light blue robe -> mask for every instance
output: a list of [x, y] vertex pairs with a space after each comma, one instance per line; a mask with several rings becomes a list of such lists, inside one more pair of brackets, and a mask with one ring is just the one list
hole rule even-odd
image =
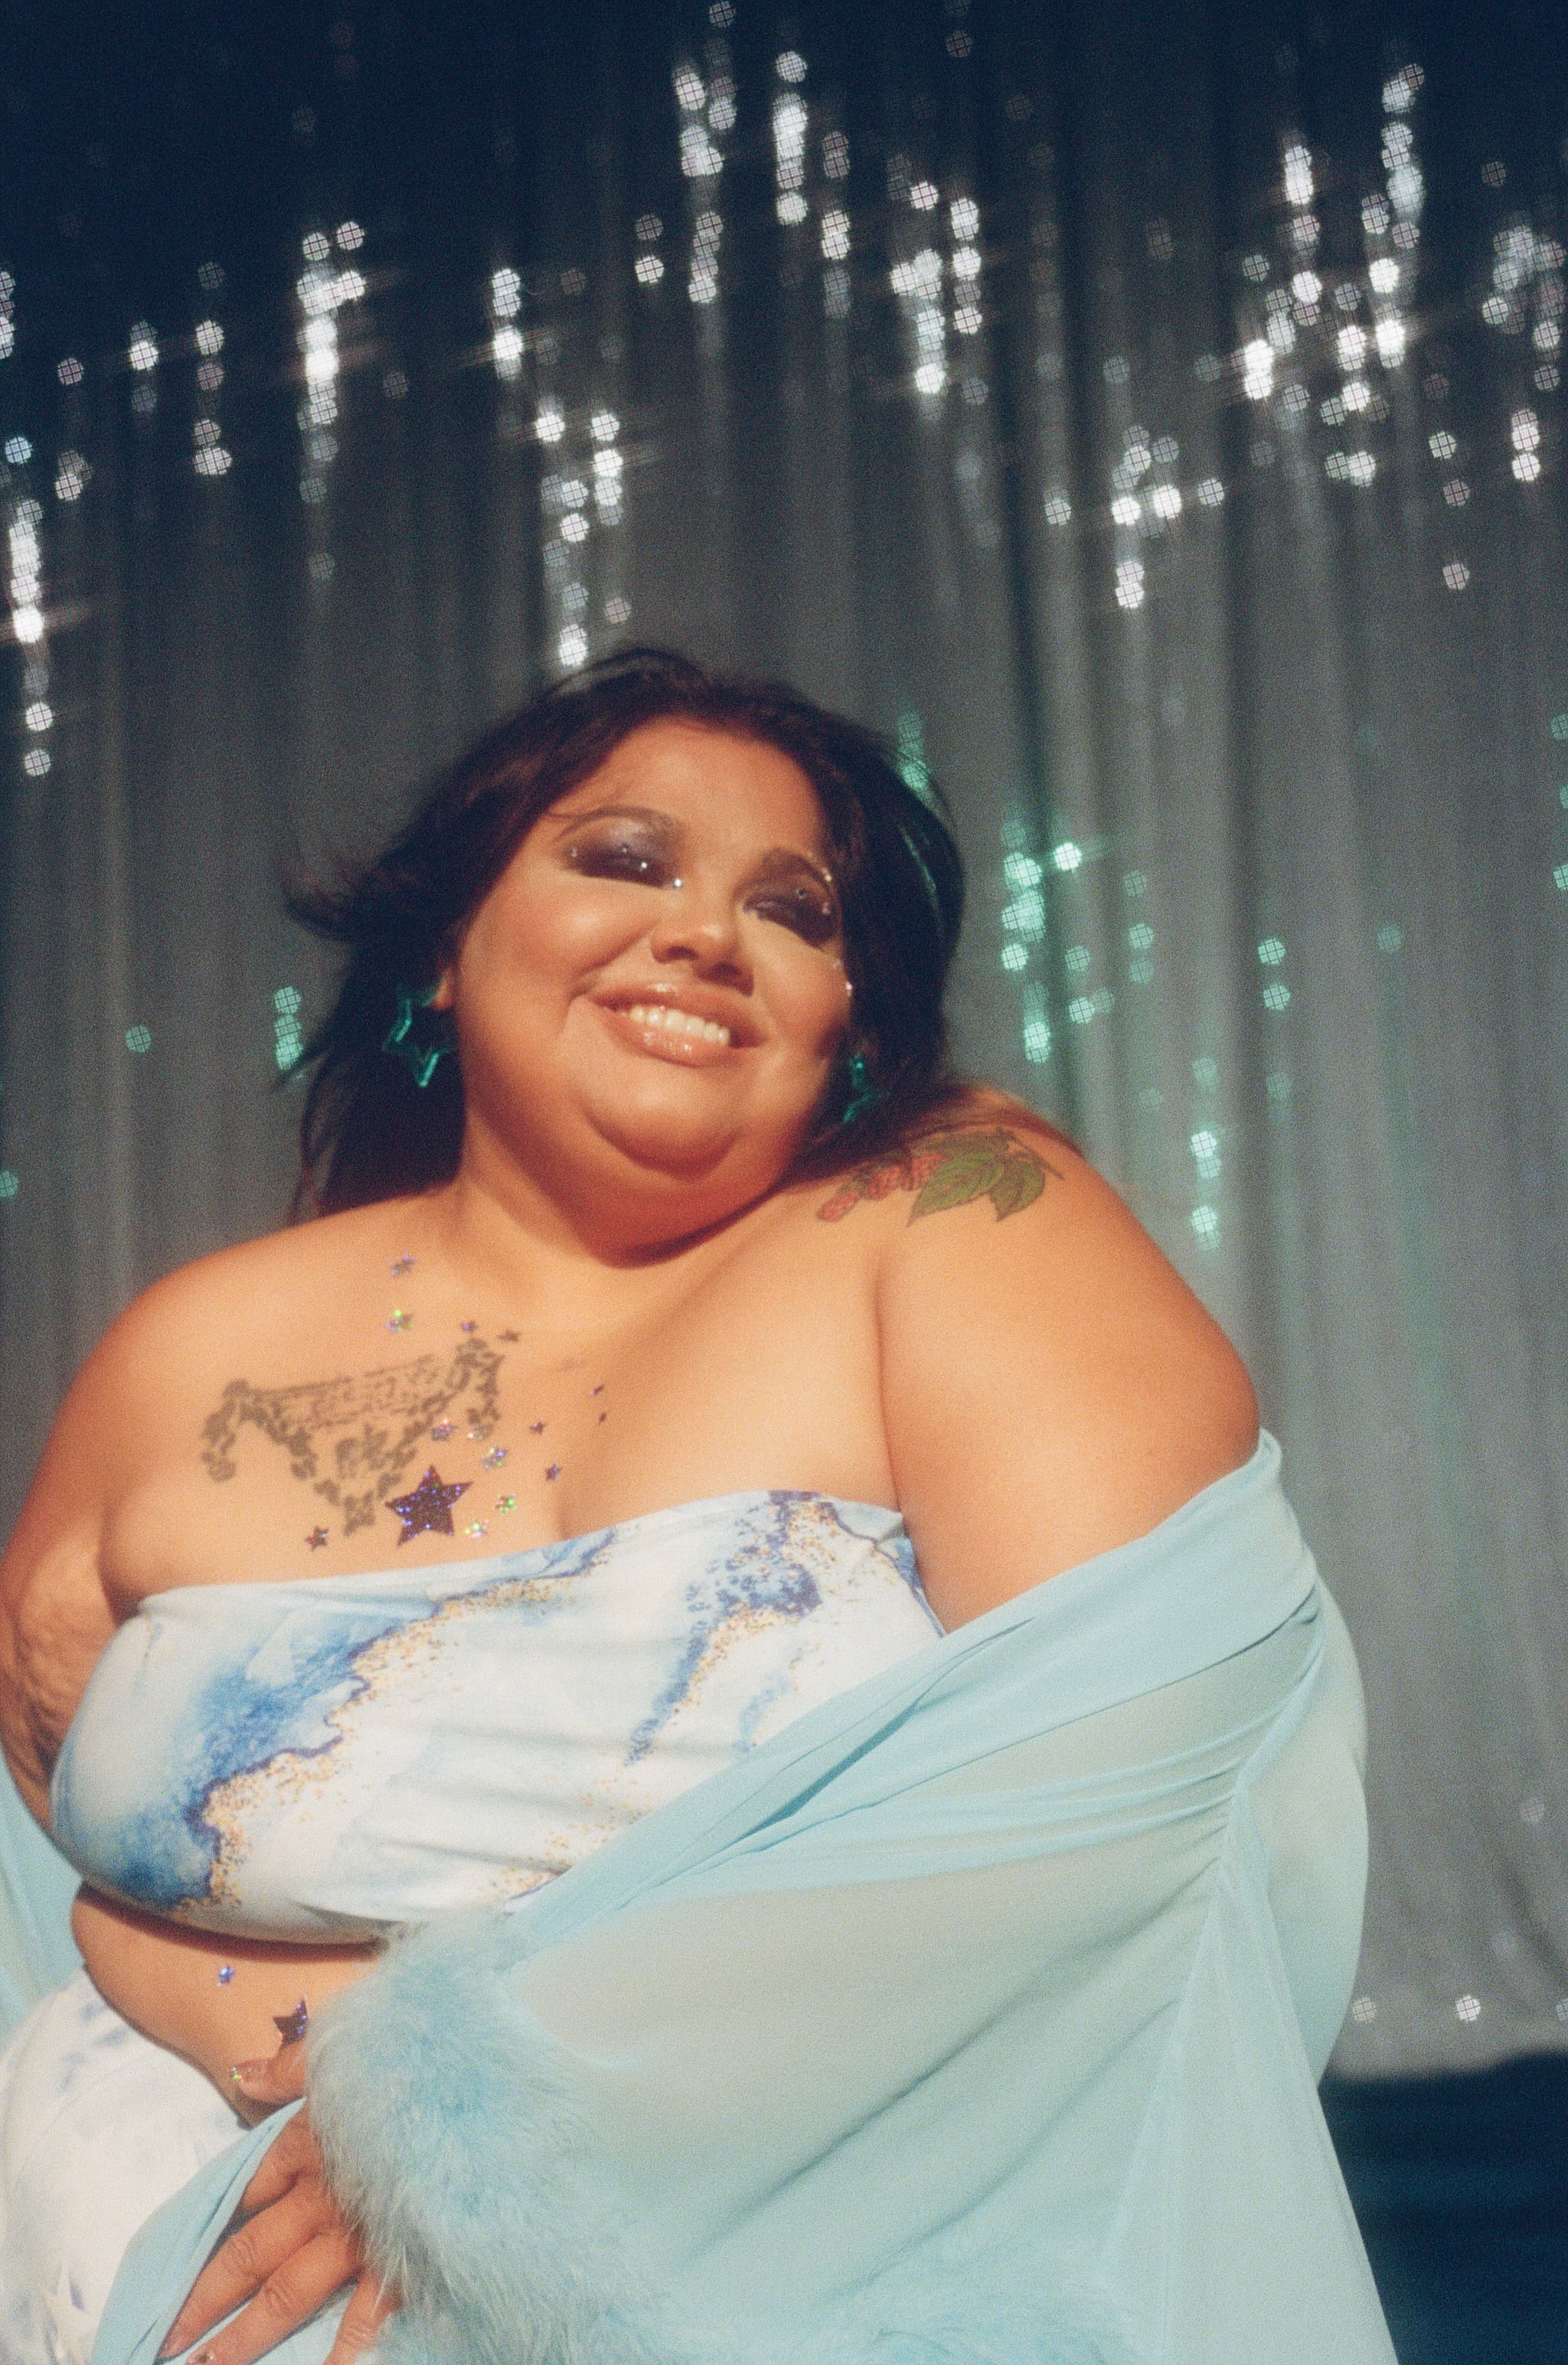
[[[1315, 2091], [1354, 1978], [1365, 1864], [1359, 1687], [1347, 1639], [1279, 1488], [1277, 1447], [1265, 1438], [1253, 1460], [1138, 1542], [1068, 1572], [803, 1715], [750, 1754], [634, 1823], [521, 1907], [440, 1919], [319, 2015], [311, 2034], [311, 2108], [335, 2180], [406, 2295], [384, 2352], [428, 2365], [1391, 2365], [1392, 2349]], [[241, 2137], [154, 2218], [127, 2257], [103, 2323], [93, 2365], [147, 2365], [279, 2122]], [[318, 2365], [330, 2343], [330, 2314], [275, 2351], [280, 2365]]]

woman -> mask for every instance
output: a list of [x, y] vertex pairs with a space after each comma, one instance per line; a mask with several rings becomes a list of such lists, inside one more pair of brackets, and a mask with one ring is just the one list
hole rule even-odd
[[[948, 1076], [940, 1002], [961, 901], [951, 837], [868, 735], [790, 694], [636, 652], [551, 691], [452, 769], [379, 862], [300, 909], [351, 955], [305, 1113], [306, 1174], [319, 1218], [174, 1273], [115, 1324], [73, 1387], [5, 1561], [5, 1746], [21, 1793], [84, 1876], [73, 1922], [86, 1973], [37, 2011], [6, 2057], [6, 2358], [85, 2357], [121, 2252], [143, 2218], [95, 2353], [111, 2365], [203, 2342], [210, 2365], [387, 2348], [419, 2359], [1121, 2358], [1387, 2359], [1385, 2337], [1311, 2093], [1353, 1975], [1362, 1871], [1353, 1669], [1282, 1504], [1243, 1366], [1110, 1189], [1025, 1108]], [[246, 2219], [186, 2292], [240, 2203]]]

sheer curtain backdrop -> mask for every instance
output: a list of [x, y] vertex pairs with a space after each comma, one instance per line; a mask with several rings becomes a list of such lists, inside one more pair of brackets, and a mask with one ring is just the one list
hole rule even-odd
[[109, 1317], [159, 1272], [281, 1219], [292, 1180], [290, 1063], [327, 988], [322, 958], [279, 916], [280, 858], [381, 830], [415, 779], [548, 677], [631, 637], [772, 671], [880, 726], [951, 791], [973, 873], [958, 996], [964, 1055], [1073, 1130], [1245, 1348], [1307, 1533], [1356, 1635], [1370, 1699], [1373, 1852], [1364, 1967], [1338, 2063], [1353, 2075], [1471, 2066], [1568, 2044], [1565, 1052], [1568, 1029], [1568, 651], [1562, 457], [1568, 29], [1546, 6], [1283, 6], [1283, 0], [846, 0], [428, 9], [358, 2], [245, 12], [185, 4], [12, 28], [0, 77], [0, 500], [6, 521], [0, 1229], [7, 1520], [71, 1372]]

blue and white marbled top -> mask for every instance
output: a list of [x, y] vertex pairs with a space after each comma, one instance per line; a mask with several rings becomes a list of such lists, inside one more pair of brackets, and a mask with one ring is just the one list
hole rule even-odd
[[895, 1511], [778, 1489], [725, 1496], [652, 1513], [555, 1545], [429, 1569], [178, 1588], [150, 1597], [109, 1643], [87, 1687], [53, 1773], [50, 1815], [56, 1842], [91, 1883], [140, 1906], [209, 1929], [277, 1939], [356, 1939], [456, 1908], [522, 1896], [817, 1704], [913, 1653], [939, 1634]]

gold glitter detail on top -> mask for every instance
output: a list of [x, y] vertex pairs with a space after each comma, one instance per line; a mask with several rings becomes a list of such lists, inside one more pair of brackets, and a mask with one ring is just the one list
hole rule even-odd
[[390, 1693], [403, 1691], [413, 1677], [440, 1674], [440, 1643], [443, 1630], [495, 1608], [546, 1603], [592, 1573], [600, 1556], [596, 1552], [568, 1575], [530, 1577], [481, 1586], [436, 1604], [428, 1617], [418, 1618], [371, 1642], [350, 1664], [358, 1687], [354, 1696], [325, 1717], [338, 1739], [319, 1751], [283, 1751], [261, 1765], [216, 1785], [207, 1795], [199, 1820], [217, 1843], [208, 1881], [200, 1898], [174, 1906], [172, 1918], [201, 1925], [224, 1908], [242, 1918], [245, 1899], [241, 1874], [252, 1850], [252, 1825], [283, 1808], [325, 1795], [333, 1782], [338, 1748], [359, 1740], [362, 1717]]
[[[850, 1536], [829, 1502], [808, 1497], [790, 1503], [782, 1539], [757, 1540], [735, 1557], [739, 1564], [776, 1552], [803, 1569], [815, 1586], [820, 1599], [838, 1589], [845, 1565], [843, 1547], [847, 1537], [860, 1546], [861, 1552], [888, 1558], [874, 1541]], [[679, 1701], [670, 1717], [696, 1708], [704, 1686], [722, 1668], [741, 1640], [800, 1620], [800, 1612], [778, 1600], [739, 1605], [711, 1629], [700, 1654], [688, 1674]]]

